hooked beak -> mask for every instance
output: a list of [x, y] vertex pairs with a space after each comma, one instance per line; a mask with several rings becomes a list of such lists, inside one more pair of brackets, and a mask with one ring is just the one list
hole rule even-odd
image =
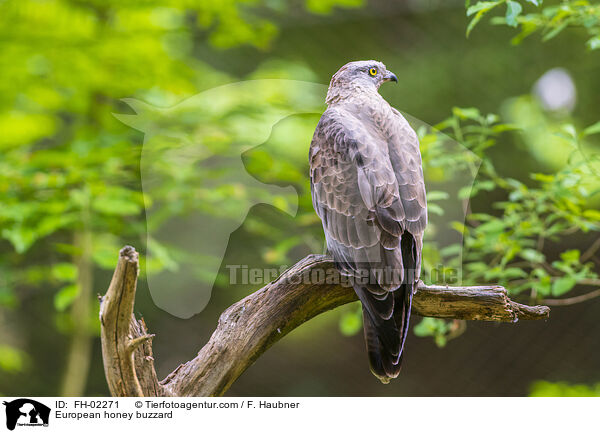
[[397, 83], [398, 81], [397, 77], [394, 73], [388, 72], [384, 77], [384, 82], [387, 82], [392, 81]]

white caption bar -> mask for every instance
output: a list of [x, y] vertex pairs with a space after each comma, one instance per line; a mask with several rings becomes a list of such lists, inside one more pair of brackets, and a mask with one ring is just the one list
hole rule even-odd
[[287, 432], [357, 431], [366, 432], [388, 431], [457, 432], [484, 432], [488, 433], [512, 431], [588, 431], [599, 428], [596, 411], [600, 403], [598, 398], [329, 398], [96, 398], [2, 397], [4, 404], [1, 431], [14, 431], [20, 433], [81, 432], [85, 433], [134, 430], [144, 432], [189, 431], [232, 432], [236, 431]]

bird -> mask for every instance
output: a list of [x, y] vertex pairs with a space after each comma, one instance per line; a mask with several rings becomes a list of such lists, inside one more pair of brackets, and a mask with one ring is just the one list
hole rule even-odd
[[420, 277], [424, 230], [427, 224], [427, 209], [426, 194], [418, 136], [400, 112], [389, 104], [379, 93], [380, 86], [387, 82], [398, 82], [398, 78], [378, 60], [348, 62], [332, 76], [325, 101], [327, 106], [316, 127], [309, 149], [310, 183], [313, 206], [322, 223], [328, 251], [340, 273], [348, 277], [362, 305], [364, 335], [371, 372], [384, 384], [397, 377], [401, 370], [404, 344], [407, 336], [413, 296]]

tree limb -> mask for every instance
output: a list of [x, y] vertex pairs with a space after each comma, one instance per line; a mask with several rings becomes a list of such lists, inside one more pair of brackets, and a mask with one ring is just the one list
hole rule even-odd
[[[329, 257], [318, 255], [308, 256], [283, 273], [274, 281], [231, 306], [221, 314], [217, 327], [210, 339], [195, 358], [180, 366], [159, 383], [154, 368], [151, 341], [143, 321], [138, 321], [132, 316], [138, 268], [137, 254], [131, 246], [121, 250], [118, 264], [108, 291], [101, 303], [100, 315], [102, 331], [102, 344], [105, 372], [111, 394], [117, 396], [222, 396], [235, 380], [268, 348], [292, 330], [321, 313], [357, 300], [354, 290], [341, 279]], [[506, 290], [500, 286], [451, 287], [443, 286], [427, 286], [420, 284], [413, 300], [413, 313], [423, 316], [458, 319], [508, 322], [549, 318], [549, 308], [545, 306], [529, 306], [516, 303], [508, 298]]]
[[151, 335], [148, 335], [144, 321], [135, 319], [133, 311], [139, 267], [138, 254], [133, 247], [127, 246], [120, 250], [119, 259], [108, 290], [105, 296], [100, 298], [101, 341], [105, 374], [111, 395], [116, 396], [166, 396], [163, 387], [159, 385], [152, 356]]

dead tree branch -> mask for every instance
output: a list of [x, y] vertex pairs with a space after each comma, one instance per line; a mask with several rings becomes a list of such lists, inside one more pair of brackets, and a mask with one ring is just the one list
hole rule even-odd
[[[101, 300], [100, 312], [102, 347], [106, 378], [112, 396], [222, 396], [235, 380], [268, 348], [292, 330], [321, 313], [356, 300], [356, 295], [350, 286], [342, 284], [330, 258], [319, 255], [310, 255], [299, 262], [264, 287], [234, 304], [221, 314], [217, 327], [210, 339], [195, 358], [180, 366], [159, 383], [154, 368], [151, 340], [143, 320], [139, 321], [132, 317], [138, 270], [138, 255], [132, 247], [126, 247], [121, 250], [118, 264], [107, 293]], [[545, 306], [526, 306], [510, 300], [505, 289], [500, 286], [451, 287], [443, 286], [427, 286], [420, 284], [414, 297], [412, 313], [430, 317], [508, 322], [549, 318], [549, 308]]]

